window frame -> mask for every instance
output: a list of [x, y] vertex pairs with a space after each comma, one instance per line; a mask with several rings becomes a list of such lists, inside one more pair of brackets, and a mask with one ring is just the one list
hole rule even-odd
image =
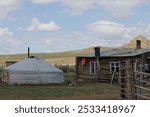
[[[117, 68], [119, 68], [118, 70], [120, 69], [120, 63], [119, 61], [112, 61], [114, 62], [110, 62], [110, 73], [112, 73], [115, 71], [118, 72], [120, 71], [117, 71], [116, 67]], [[113, 67], [114, 67], [114, 71], [112, 69], [112, 67]], [[115, 64], [119, 63], [118, 64], [118, 65]], [[114, 65], [112, 66], [112, 63]]]
[[[90, 64], [90, 74], [97, 74], [98, 66], [98, 65], [97, 61], [91, 61]], [[92, 67], [92, 62], [94, 65], [94, 67]], [[94, 72], [93, 73], [93, 71], [94, 71]]]

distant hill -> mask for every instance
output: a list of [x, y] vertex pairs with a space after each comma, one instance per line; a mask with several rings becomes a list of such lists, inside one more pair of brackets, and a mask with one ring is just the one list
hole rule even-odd
[[[62, 52], [52, 53], [31, 53], [31, 56], [38, 56], [43, 58], [47, 60], [49, 63], [61, 65], [65, 65], [69, 64], [74, 65], [75, 63], [75, 57], [81, 55], [89, 54], [94, 52], [93, 47], [88, 48], [79, 50], [71, 51]], [[13, 55], [0, 55], [0, 66], [5, 66], [5, 61], [18, 61], [22, 59], [27, 58], [27, 54], [15, 54]], [[101, 51], [103, 51], [108, 50], [113, 48], [109, 47], [111, 48], [107, 47], [101, 47]]]
[[[88, 48], [79, 50], [69, 51], [62, 52], [50, 53], [31, 53], [30, 56], [37, 56], [47, 59], [53, 58], [68, 57], [73, 57], [81, 55], [90, 54], [88, 53], [93, 53], [94, 52], [93, 48], [95, 47], [92, 47]], [[9, 59], [10, 58], [14, 60], [22, 59], [27, 57], [27, 53], [25, 54], [20, 54], [6, 55], [0, 55], [0, 59], [3, 58], [7, 59], [8, 58]], [[110, 47], [101, 47], [101, 51], [103, 51], [108, 50], [113, 48]]]
[[120, 47], [123, 48], [135, 48], [136, 46], [136, 42], [137, 40], [141, 40], [141, 47], [144, 48], [150, 48], [150, 40], [146, 37], [144, 35], [140, 35], [138, 36], [133, 39], [128, 43], [125, 44]]
[[[75, 57], [81, 55], [90, 54], [94, 52], [93, 48], [95, 47], [91, 47], [89, 48], [79, 50], [71, 51], [62, 52], [52, 53], [31, 53], [31, 56], [37, 56], [41, 57], [45, 59], [50, 63], [52, 64], [63, 65], [74, 65], [75, 63]], [[133, 39], [128, 43], [121, 46], [119, 47], [122, 48], [135, 48], [136, 46], [136, 40], [141, 40], [142, 49], [143, 48], [150, 48], [150, 40], [148, 40], [144, 35], [140, 35], [138, 36]], [[0, 66], [5, 66], [5, 61], [18, 61], [22, 59], [27, 58], [27, 52], [26, 54], [22, 54], [8, 55], [0, 55]], [[110, 49], [114, 49], [111, 47], [101, 47], [101, 51], [109, 50]]]

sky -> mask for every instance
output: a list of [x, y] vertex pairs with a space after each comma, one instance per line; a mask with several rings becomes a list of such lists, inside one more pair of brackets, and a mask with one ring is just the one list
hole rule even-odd
[[27, 53], [27, 47], [30, 47], [32, 53], [36, 53], [59, 52], [73, 50], [77, 50], [94, 46], [99, 46], [116, 47], [126, 43], [135, 37], [142, 34], [143, 35], [150, 39], [150, 0], [0, 0], [0, 54], [12, 54]]

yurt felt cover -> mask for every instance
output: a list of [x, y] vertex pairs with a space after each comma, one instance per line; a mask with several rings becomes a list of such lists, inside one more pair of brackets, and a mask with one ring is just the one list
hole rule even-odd
[[64, 82], [64, 78], [62, 70], [59, 69], [52, 65], [48, 63], [44, 60], [43, 59], [38, 57], [33, 57], [35, 58], [27, 58], [16, 63], [5, 68], [3, 69], [7, 70], [9, 77], [9, 83], [12, 84], [43, 84], [58, 83], [62, 83]]

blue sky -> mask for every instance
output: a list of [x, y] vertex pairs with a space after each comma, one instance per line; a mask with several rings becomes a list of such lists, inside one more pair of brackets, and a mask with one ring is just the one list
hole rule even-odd
[[131, 0], [113, 0], [0, 0], [0, 54], [11, 54], [26, 53], [28, 45], [30, 47], [32, 52], [58, 52], [72, 50], [76, 50], [93, 46], [112, 46], [116, 47], [128, 42], [128, 41], [137, 36], [142, 34], [150, 38], [150, 0]]

